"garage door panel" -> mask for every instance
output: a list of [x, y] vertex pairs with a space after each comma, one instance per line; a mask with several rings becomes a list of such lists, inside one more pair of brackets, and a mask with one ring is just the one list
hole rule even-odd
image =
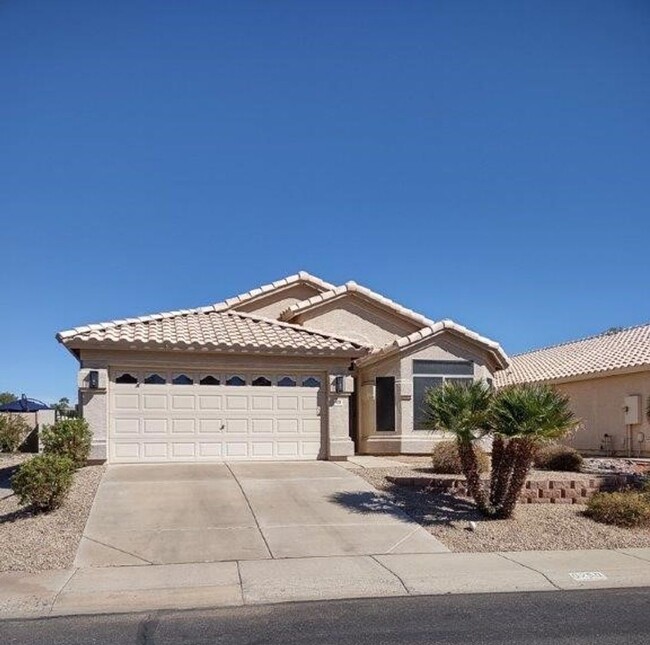
[[183, 434], [188, 433], [193, 434], [195, 431], [195, 419], [179, 419], [172, 419], [172, 434]]
[[114, 448], [113, 453], [116, 458], [127, 460], [138, 460], [140, 457], [140, 444], [136, 443], [124, 443], [116, 441], [113, 447]]
[[277, 419], [277, 425], [278, 433], [294, 433], [294, 434], [299, 432], [299, 420], [295, 418], [290, 419]]
[[265, 433], [273, 433], [274, 427], [273, 419], [251, 419], [251, 429], [252, 433], [256, 434]]
[[198, 432], [201, 434], [221, 434], [225, 428], [223, 421], [224, 420], [220, 419], [199, 419]]
[[178, 410], [193, 410], [195, 407], [195, 399], [193, 395], [172, 395], [171, 400], [171, 409], [175, 411]]
[[273, 405], [274, 397], [271, 395], [265, 396], [261, 396], [251, 395], [251, 406], [253, 410], [273, 410]]
[[295, 411], [299, 410], [300, 403], [299, 402], [299, 397], [296, 395], [289, 396], [287, 395], [277, 395], [277, 409], [280, 411]]
[[143, 394], [142, 397], [142, 409], [147, 410], [167, 410], [167, 394]]
[[140, 418], [114, 418], [114, 430], [116, 435], [120, 435], [139, 434], [140, 428]]
[[302, 419], [302, 427], [303, 433], [317, 435], [319, 435], [321, 431], [321, 423], [320, 419]]
[[168, 424], [167, 419], [163, 418], [148, 418], [144, 417], [142, 421], [143, 421], [143, 432], [146, 434], [167, 434]]
[[173, 458], [186, 458], [190, 457], [194, 458], [196, 454], [196, 444], [192, 442], [175, 442], [171, 444], [171, 454]]
[[199, 395], [199, 409], [204, 410], [220, 410], [222, 407], [222, 397], [215, 395]]
[[168, 444], [165, 442], [148, 442], [142, 444], [142, 456], [145, 460], [162, 459], [166, 459], [168, 456]]
[[299, 447], [300, 443], [297, 441], [288, 442], [286, 441], [279, 441], [277, 444], [278, 456], [283, 457], [296, 457], [300, 455]]
[[139, 410], [139, 398], [138, 394], [116, 394], [114, 398], [114, 406], [116, 410]]
[[249, 404], [247, 395], [242, 394], [240, 395], [226, 395], [225, 400], [225, 410], [230, 411], [236, 411], [247, 410]]
[[225, 429], [226, 433], [233, 434], [248, 434], [248, 429], [249, 419], [245, 418], [226, 418], [225, 421]]
[[[257, 459], [262, 460], [285, 459], [316, 459], [321, 451], [322, 424], [320, 414], [318, 388], [269, 386], [199, 385], [199, 375], [188, 373], [194, 384], [172, 384], [168, 374], [166, 384], [148, 384], [141, 381], [136, 384], [111, 384], [110, 401], [110, 457], [113, 462], [213, 461], [233, 459]], [[279, 376], [267, 373], [267, 380], [276, 383]]]
[[244, 457], [248, 456], [248, 446], [247, 442], [227, 442], [225, 446], [225, 457]]
[[199, 442], [198, 456], [204, 458], [220, 458], [222, 455], [222, 444], [216, 442], [212, 443], [208, 442]]
[[251, 443], [251, 457], [272, 457], [273, 455], [274, 442], [270, 441], [266, 442], [255, 442], [255, 441]]

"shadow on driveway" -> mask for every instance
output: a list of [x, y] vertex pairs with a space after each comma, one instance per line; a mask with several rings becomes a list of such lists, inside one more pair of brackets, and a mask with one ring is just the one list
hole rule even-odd
[[445, 492], [411, 488], [388, 483], [382, 490], [357, 492], [344, 492], [332, 494], [330, 500], [354, 512], [361, 514], [384, 514], [399, 518], [416, 522], [426, 527], [436, 525], [450, 525], [454, 523], [485, 519], [471, 502]]

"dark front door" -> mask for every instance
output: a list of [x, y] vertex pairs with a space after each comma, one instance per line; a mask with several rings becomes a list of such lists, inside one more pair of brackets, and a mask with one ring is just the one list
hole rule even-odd
[[376, 431], [395, 431], [395, 377], [376, 377]]

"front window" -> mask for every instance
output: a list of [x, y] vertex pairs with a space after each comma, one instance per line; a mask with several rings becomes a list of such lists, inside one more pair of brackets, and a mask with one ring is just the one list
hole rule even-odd
[[413, 413], [415, 430], [426, 430], [425, 423], [426, 417], [424, 409], [426, 394], [429, 389], [440, 387], [446, 382], [455, 382], [466, 383], [474, 380], [474, 363], [467, 361], [445, 361], [413, 360], [413, 398], [414, 408]]

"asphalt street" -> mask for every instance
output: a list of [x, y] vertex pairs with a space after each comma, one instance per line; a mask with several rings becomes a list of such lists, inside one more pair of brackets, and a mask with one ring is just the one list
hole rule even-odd
[[612, 645], [646, 645], [650, 640], [650, 589], [621, 589], [612, 590], [408, 597], [283, 604], [181, 612], [167, 611], [148, 614], [133, 614], [60, 617], [0, 622], [0, 641], [4, 644], [80, 644], [113, 645], [127, 643], [139, 645], [204, 644], [216, 645], [273, 644], [340, 644], [344, 645], [439, 644], [470, 644], [590, 645], [597, 643]]

